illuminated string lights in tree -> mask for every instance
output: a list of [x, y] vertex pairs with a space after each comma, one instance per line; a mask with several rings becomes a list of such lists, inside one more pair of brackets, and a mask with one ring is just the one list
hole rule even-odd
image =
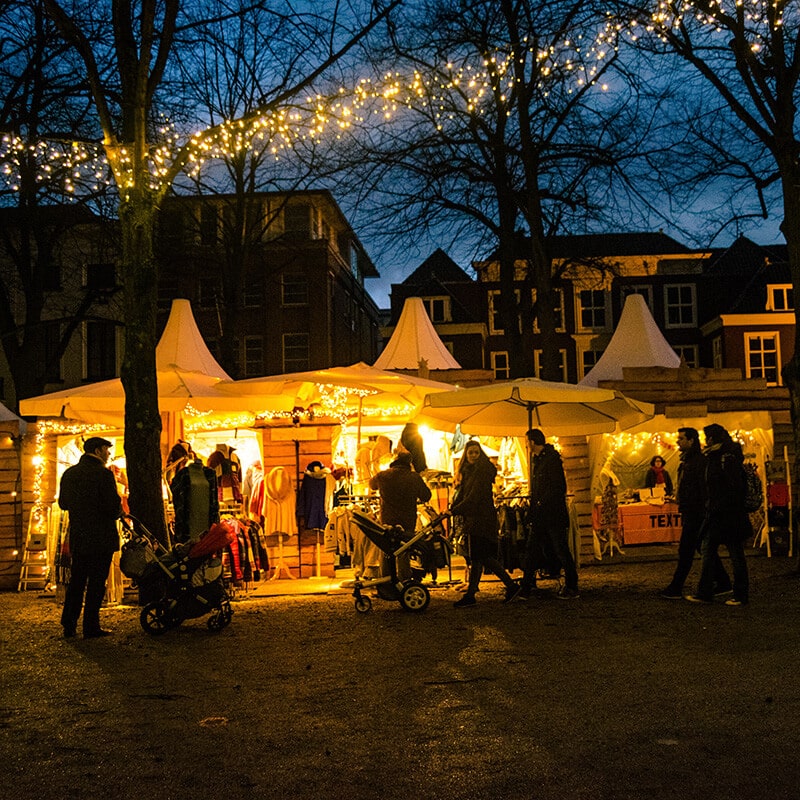
[[[403, 109], [423, 111], [439, 126], [458, 114], [483, 115], [489, 111], [489, 101], [514, 104], [516, 84], [513, 67], [514, 59], [530, 59], [537, 89], [545, 95], [554, 84], [566, 85], [567, 93], [595, 83], [603, 62], [616, 50], [616, 28], [604, 27], [590, 42], [582, 35], [564, 39], [559, 45], [538, 49], [525, 38], [520, 48], [494, 52], [491, 56], [465, 55], [425, 74], [417, 70], [408, 75], [392, 71], [377, 79], [363, 78], [351, 89], [341, 87], [331, 95], [313, 94], [292, 106], [221, 123], [183, 138], [172, 121], [163, 117], [157, 129], [160, 143], [152, 145], [145, 157], [151, 190], [160, 191], [170, 184], [181, 167], [190, 177], [196, 177], [208, 161], [229, 158], [243, 152], [268, 150], [277, 161], [301, 141], [320, 141], [328, 135], [339, 139], [346, 130], [378, 120], [382, 122], [394, 120]], [[130, 148], [124, 144], [73, 142], [31, 142], [16, 134], [6, 133], [0, 141], [0, 177], [7, 188], [17, 191], [21, 184], [20, 172], [35, 162], [38, 182], [61, 180], [63, 192], [72, 197], [82, 189], [96, 191], [115, 182], [124, 200], [126, 190], [135, 185], [134, 164]]]

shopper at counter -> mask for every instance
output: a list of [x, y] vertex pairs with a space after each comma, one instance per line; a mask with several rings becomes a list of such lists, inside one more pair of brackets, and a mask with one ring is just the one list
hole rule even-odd
[[670, 474], [666, 469], [664, 459], [660, 456], [656, 455], [651, 459], [649, 468], [645, 477], [645, 488], [652, 489], [660, 486], [664, 486], [665, 495], [669, 496], [673, 496], [673, 483]]

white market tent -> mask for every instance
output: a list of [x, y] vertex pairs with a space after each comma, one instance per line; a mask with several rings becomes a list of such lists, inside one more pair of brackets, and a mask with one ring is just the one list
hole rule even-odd
[[429, 317], [421, 298], [411, 297], [406, 299], [396, 327], [389, 341], [373, 366], [383, 370], [418, 370], [422, 361], [429, 370], [461, 369], [460, 365], [448, 350], [437, 333]]
[[594, 366], [578, 384], [597, 387], [600, 381], [609, 380], [621, 381], [623, 377], [623, 367], [663, 367], [676, 368], [680, 366], [681, 360], [666, 340], [652, 316], [643, 296], [638, 294], [632, 294], [627, 297], [617, 326], [607, 348]]

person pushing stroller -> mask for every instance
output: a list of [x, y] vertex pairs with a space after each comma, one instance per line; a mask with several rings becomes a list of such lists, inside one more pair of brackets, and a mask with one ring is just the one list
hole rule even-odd
[[[400, 525], [408, 536], [412, 536], [416, 528], [417, 516], [417, 502], [428, 502], [432, 496], [431, 491], [419, 474], [412, 470], [412, 453], [400, 451], [387, 469], [380, 472], [371, 478], [369, 484], [370, 489], [380, 493], [380, 522], [384, 525]], [[407, 552], [398, 557], [397, 575], [400, 580], [411, 578], [410, 556]], [[388, 555], [384, 553], [381, 575], [389, 575]], [[378, 586], [378, 594], [394, 591], [389, 584]], [[384, 599], [395, 599], [386, 596]]]

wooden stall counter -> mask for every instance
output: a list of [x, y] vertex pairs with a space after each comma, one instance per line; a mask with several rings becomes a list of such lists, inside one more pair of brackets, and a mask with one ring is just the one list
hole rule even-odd
[[622, 540], [625, 545], [660, 543], [674, 543], [679, 541], [682, 529], [681, 522], [681, 516], [676, 503], [667, 502], [662, 505], [657, 505], [644, 502], [624, 504], [618, 506], [619, 526]]

